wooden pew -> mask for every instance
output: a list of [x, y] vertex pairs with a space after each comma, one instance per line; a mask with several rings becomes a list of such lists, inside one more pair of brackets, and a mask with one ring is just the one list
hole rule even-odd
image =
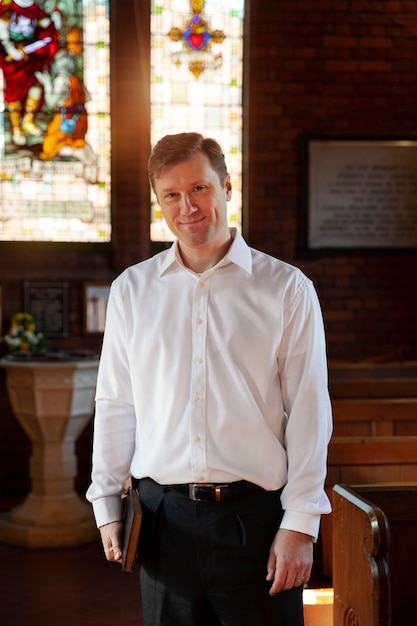
[[[329, 449], [326, 488], [331, 498], [333, 486], [337, 484], [358, 485], [396, 483], [417, 483], [417, 362], [392, 363], [364, 363], [360, 364], [334, 363], [329, 366], [329, 383], [333, 406], [334, 430]], [[322, 574], [331, 581], [333, 575], [332, 540], [333, 514], [322, 517], [320, 540], [316, 547], [317, 560], [322, 566]]]
[[408, 626], [415, 613], [415, 565], [417, 553], [417, 485], [405, 484], [348, 486], [339, 484], [334, 486], [332, 495], [333, 507], [333, 562], [334, 626]]
[[[417, 437], [389, 436], [391, 437], [333, 437], [330, 444], [328, 462], [327, 492], [332, 500], [332, 489], [335, 484], [361, 484], [413, 483], [417, 484]], [[321, 555], [323, 574], [326, 578], [332, 579], [332, 535], [333, 513], [322, 517], [320, 541], [315, 551], [321, 550]]]
[[[339, 483], [355, 484], [394, 481], [417, 481], [417, 454], [412, 459], [412, 451], [417, 440], [417, 362], [403, 362], [405, 363], [355, 364], [331, 364], [329, 368], [329, 384], [332, 401], [334, 424], [333, 439], [330, 446], [328, 485]], [[407, 443], [406, 438], [414, 438], [414, 443]], [[373, 437], [378, 441], [372, 442]]]
[[350, 484], [360, 484], [398, 482], [417, 482], [417, 436], [361, 437], [349, 437], [333, 437], [330, 443], [328, 459], [328, 473], [327, 484], [332, 485], [337, 483]]

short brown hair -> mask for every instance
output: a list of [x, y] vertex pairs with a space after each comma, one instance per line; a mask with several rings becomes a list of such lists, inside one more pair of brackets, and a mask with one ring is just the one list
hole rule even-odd
[[148, 161], [148, 173], [151, 186], [155, 191], [155, 180], [159, 177], [164, 166], [188, 160], [195, 154], [200, 151], [207, 155], [211, 165], [218, 175], [222, 186], [226, 183], [228, 173], [224, 155], [221, 145], [215, 139], [207, 138], [200, 134], [195, 132], [187, 132], [171, 135], [167, 135], [160, 139], [154, 147]]

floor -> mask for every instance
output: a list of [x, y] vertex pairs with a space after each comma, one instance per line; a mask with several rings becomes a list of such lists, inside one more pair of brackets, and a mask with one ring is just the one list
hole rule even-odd
[[[138, 573], [123, 574], [119, 564], [106, 562], [99, 538], [95, 542], [75, 548], [45, 549], [29, 549], [0, 544], [0, 621], [3, 626], [112, 626], [119, 624], [125, 626], [143, 626], [141, 611]], [[14, 503], [0, 499], [0, 512], [13, 508]]]
[[119, 564], [109, 563], [105, 560], [99, 541], [82, 547], [67, 549], [54, 549], [30, 550], [0, 544], [0, 574], [1, 622], [3, 626], [112, 626], [119, 624], [126, 626], [143, 626], [140, 607], [139, 583], [137, 574], [122, 574]]

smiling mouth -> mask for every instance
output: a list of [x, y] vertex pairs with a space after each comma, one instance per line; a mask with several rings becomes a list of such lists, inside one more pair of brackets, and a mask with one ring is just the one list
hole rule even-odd
[[179, 224], [182, 226], [186, 226], [184, 227], [190, 226], [197, 225], [201, 223], [205, 219], [202, 217], [200, 217], [187, 222], [181, 221]]

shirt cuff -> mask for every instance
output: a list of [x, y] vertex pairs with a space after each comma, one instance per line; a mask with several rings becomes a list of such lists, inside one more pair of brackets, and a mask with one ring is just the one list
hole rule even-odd
[[97, 527], [100, 527], [109, 523], [122, 520], [122, 501], [120, 496], [110, 496], [95, 500], [92, 504]]
[[316, 542], [319, 534], [321, 515], [313, 515], [291, 511], [285, 511], [279, 528], [296, 531], [311, 536], [314, 543]]

